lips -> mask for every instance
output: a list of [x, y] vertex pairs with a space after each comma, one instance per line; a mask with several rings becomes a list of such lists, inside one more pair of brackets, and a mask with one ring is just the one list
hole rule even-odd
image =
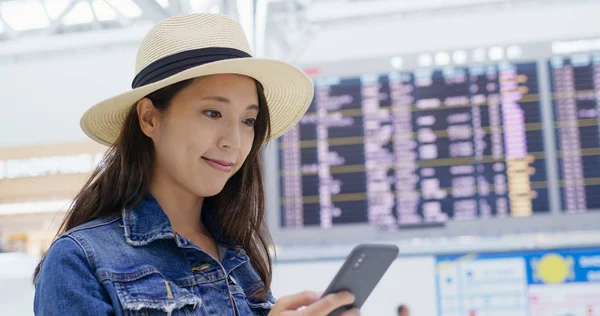
[[231, 171], [233, 167], [233, 163], [225, 161], [220, 160], [210, 159], [205, 157], [201, 157], [208, 165], [220, 171], [229, 172]]

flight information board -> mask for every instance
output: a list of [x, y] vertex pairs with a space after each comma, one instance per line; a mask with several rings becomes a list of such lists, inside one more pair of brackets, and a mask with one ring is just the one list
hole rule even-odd
[[562, 201], [561, 206], [564, 211], [571, 213], [600, 208], [600, 128], [599, 124], [600, 98], [600, 55], [580, 55], [571, 57], [555, 57], [549, 62], [551, 78], [557, 147], [557, 154]]
[[423, 70], [351, 77], [316, 79], [315, 84], [315, 98], [304, 118], [280, 140], [281, 203], [282, 207], [281, 225], [286, 228], [313, 226], [327, 227], [350, 223], [369, 223], [384, 226], [429, 224], [486, 217], [525, 216], [549, 211], [536, 63], [502, 63], [493, 65]]

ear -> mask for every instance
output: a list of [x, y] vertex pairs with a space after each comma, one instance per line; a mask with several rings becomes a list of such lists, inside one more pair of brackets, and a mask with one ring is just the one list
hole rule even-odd
[[137, 102], [136, 107], [139, 120], [140, 127], [143, 133], [150, 138], [156, 141], [156, 139], [159, 133], [160, 113], [155, 107], [152, 101], [148, 98], [142, 98]]

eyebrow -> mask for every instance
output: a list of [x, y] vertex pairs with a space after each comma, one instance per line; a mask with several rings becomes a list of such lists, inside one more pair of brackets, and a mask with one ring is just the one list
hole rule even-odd
[[[208, 96], [206, 97], [205, 97], [201, 100], [211, 100], [219, 102], [224, 103], [230, 104], [232, 102], [227, 98], [219, 96]], [[251, 104], [245, 109], [250, 110], [254, 110], [259, 111], [259, 106], [255, 104]]]

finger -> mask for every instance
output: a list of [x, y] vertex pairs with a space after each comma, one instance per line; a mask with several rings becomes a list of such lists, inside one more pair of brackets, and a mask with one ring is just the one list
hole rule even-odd
[[360, 312], [358, 308], [354, 308], [352, 309], [344, 312], [339, 316], [360, 316]]
[[309, 291], [305, 291], [293, 295], [285, 296], [280, 298], [273, 307], [271, 311], [279, 312], [291, 310], [295, 310], [303, 306], [309, 305], [315, 302], [319, 297], [317, 293]]
[[325, 315], [342, 306], [348, 305], [353, 303], [355, 299], [354, 295], [347, 291], [330, 294], [310, 305], [306, 309], [307, 315]]

